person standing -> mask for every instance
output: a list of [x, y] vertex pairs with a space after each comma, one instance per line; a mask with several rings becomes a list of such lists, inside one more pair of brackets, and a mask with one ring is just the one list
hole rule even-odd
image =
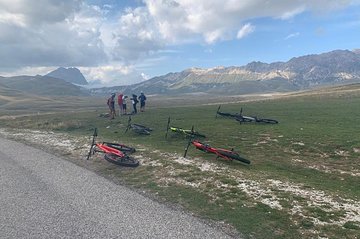
[[114, 93], [112, 93], [110, 97], [109, 99], [108, 97], [107, 104], [108, 105], [110, 112], [110, 119], [114, 119], [116, 114], [115, 111], [115, 98], [116, 94]]
[[123, 114], [126, 115], [127, 113], [127, 103], [128, 97], [129, 96], [125, 95], [123, 97], [123, 103], [122, 101], [123, 106], [122, 104], [123, 108]]
[[137, 95], [133, 94], [132, 93], [132, 97], [131, 99], [133, 107], [132, 115], [133, 114], [137, 114], [137, 106], [138, 102]]
[[119, 115], [120, 117], [123, 113], [123, 95], [121, 92], [118, 96], [118, 101], [119, 111]]
[[142, 91], [140, 95], [138, 98], [140, 101], [140, 111], [143, 112], [145, 111], [145, 105], [146, 97]]

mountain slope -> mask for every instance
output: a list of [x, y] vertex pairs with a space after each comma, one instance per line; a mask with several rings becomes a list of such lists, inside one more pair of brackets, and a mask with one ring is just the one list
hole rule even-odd
[[40, 95], [71, 96], [79, 96], [88, 95], [88, 93], [79, 87], [72, 84], [61, 79], [49, 77], [50, 76], [42, 76], [39, 75], [35, 76], [24, 76], [4, 77], [0, 77], [0, 85], [7, 87], [9, 89], [23, 92], [29, 94]]

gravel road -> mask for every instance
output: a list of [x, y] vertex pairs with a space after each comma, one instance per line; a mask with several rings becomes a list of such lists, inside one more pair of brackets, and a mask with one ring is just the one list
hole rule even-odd
[[15, 142], [0, 138], [0, 238], [151, 238], [231, 238], [231, 237], [205, 224], [200, 220], [183, 212], [171, 209], [139, 194], [123, 186], [115, 184], [91, 172], [72, 163], [37, 149]]

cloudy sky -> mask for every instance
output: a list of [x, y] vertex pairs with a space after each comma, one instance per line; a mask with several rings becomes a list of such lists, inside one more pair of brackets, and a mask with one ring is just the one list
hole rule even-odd
[[360, 0], [173, 0], [0, 0], [0, 76], [7, 76], [25, 74], [29, 75], [44, 74], [59, 67], [79, 67], [89, 82], [100, 82], [106, 85], [120, 85], [138, 82], [156, 76], [179, 71], [192, 67], [208, 68], [218, 66], [237, 66], [244, 65], [252, 61], [272, 62], [277, 61], [286, 61], [293, 57], [309, 54], [315, 54], [338, 49], [353, 49], [360, 48]]

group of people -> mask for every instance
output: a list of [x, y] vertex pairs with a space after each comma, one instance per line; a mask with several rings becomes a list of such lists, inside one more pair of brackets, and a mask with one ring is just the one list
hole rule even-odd
[[[140, 101], [140, 111], [143, 112], [145, 111], [145, 105], [146, 97], [142, 91], [139, 97], [133, 93], [131, 98], [128, 97], [128, 96], [121, 93], [118, 94], [117, 101], [119, 108], [119, 115], [127, 115], [127, 108], [128, 100], [130, 100], [133, 108], [131, 114], [137, 114], [137, 105]], [[115, 104], [115, 100], [116, 94], [112, 93], [110, 97], [107, 101], [107, 104], [109, 108], [110, 112], [110, 119], [114, 119], [116, 115]]]

